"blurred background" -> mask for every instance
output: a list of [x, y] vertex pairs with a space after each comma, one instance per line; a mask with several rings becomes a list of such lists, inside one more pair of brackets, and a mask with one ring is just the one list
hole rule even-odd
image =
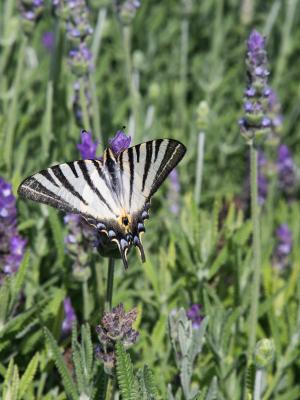
[[[254, 383], [245, 362], [248, 335], [247, 324], [251, 299], [250, 284], [252, 250], [249, 199], [249, 149], [240, 133], [239, 121], [244, 117], [244, 95], [247, 84], [246, 63], [247, 39], [254, 28], [264, 36], [268, 58], [269, 84], [275, 94], [269, 108], [273, 124], [273, 139], [259, 147], [259, 202], [261, 209], [262, 282], [257, 338], [272, 338], [276, 345], [273, 362], [265, 368], [260, 399], [299, 399], [299, 267], [299, 223], [300, 67], [300, 1], [214, 0], [114, 1], [100, 0], [1, 0], [0, 5], [0, 265], [2, 309], [0, 313], [0, 382], [7, 400], [7, 389], [14, 378], [13, 365], [21, 376], [32, 359], [37, 364], [28, 391], [19, 389], [18, 398], [67, 398], [68, 393], [45, 345], [43, 327], [47, 327], [59, 345], [68, 369], [72, 371], [70, 336], [72, 321], [90, 326], [93, 346], [97, 343], [95, 329], [103, 314], [107, 266], [107, 260], [98, 255], [93, 246], [93, 234], [74, 216], [65, 216], [47, 207], [16, 199], [16, 189], [25, 177], [52, 164], [83, 158], [81, 129], [90, 132], [85, 149], [98, 158], [117, 131], [123, 128], [133, 144], [156, 138], [179, 139], [187, 148], [186, 156], [153, 199], [150, 218], [143, 241], [148, 261], [143, 266], [134, 250], [129, 257], [129, 270], [125, 272], [118, 260], [114, 285], [113, 306], [123, 302], [126, 311], [137, 306], [138, 316], [135, 325], [141, 336], [130, 352], [136, 369], [145, 364], [151, 366], [161, 398], [192, 399], [192, 390], [182, 389], [181, 367], [168, 324], [168, 315], [183, 307], [196, 330], [204, 317], [209, 317], [202, 353], [192, 361], [189, 384], [205, 396], [211, 390], [217, 399], [239, 399], [252, 391]], [[98, 359], [98, 372], [102, 364]]]

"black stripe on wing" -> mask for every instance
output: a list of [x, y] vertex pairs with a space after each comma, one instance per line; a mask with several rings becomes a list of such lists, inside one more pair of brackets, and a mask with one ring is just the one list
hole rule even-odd
[[[54, 207], [66, 212], [79, 213], [79, 210], [48, 189], [33, 177], [29, 177], [22, 182], [18, 189], [18, 193], [20, 197], [28, 199], [36, 202], [40, 202]], [[39, 173], [44, 172], [43, 170]], [[45, 176], [44, 174], [41, 175]]]
[[142, 191], [144, 191], [146, 181], [149, 171], [151, 165], [152, 155], [152, 146], [153, 142], [151, 141], [146, 143], [146, 157], [144, 169], [142, 185]]
[[60, 182], [64, 188], [68, 191], [74, 196], [78, 198], [83, 204], [88, 205], [88, 204], [85, 200], [81, 195], [74, 187], [69, 181], [62, 171], [59, 165], [57, 165], [51, 168], [51, 169], [56, 177]]
[[134, 161], [133, 148], [129, 148], [128, 151], [129, 168], [130, 170], [130, 192], [129, 205], [131, 206], [132, 195], [133, 191], [134, 175]]
[[[150, 192], [148, 199], [155, 193], [170, 173], [182, 159], [186, 151], [186, 147], [180, 142], [172, 139], [168, 139], [168, 143], [162, 160], [157, 170], [156, 176], [152, 184]], [[159, 156], [159, 149], [156, 158], [156, 160]]]
[[85, 160], [81, 160], [77, 162], [77, 163], [83, 175], [83, 177], [90, 188], [98, 197], [113, 214], [113, 210], [112, 209], [105, 199], [98, 190], [93, 183], [89, 174], [88, 168], [87, 168]]

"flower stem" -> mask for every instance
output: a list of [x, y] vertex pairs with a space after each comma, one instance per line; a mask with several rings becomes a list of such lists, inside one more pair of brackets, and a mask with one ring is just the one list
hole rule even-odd
[[256, 339], [256, 334], [258, 315], [259, 297], [261, 266], [260, 232], [259, 221], [259, 207], [257, 202], [258, 196], [257, 169], [258, 170], [257, 150], [252, 143], [250, 146], [250, 158], [251, 180], [251, 209], [253, 236], [253, 268], [251, 296], [252, 299], [250, 313], [249, 339], [248, 346], [248, 362], [249, 364], [252, 360]]
[[125, 24], [122, 28], [122, 33], [123, 45], [125, 57], [125, 64], [126, 76], [128, 88], [130, 94], [132, 111], [134, 119], [134, 124], [136, 132], [140, 132], [139, 115], [139, 94], [135, 84], [132, 78], [132, 71], [131, 48], [131, 27]]
[[253, 400], [260, 400], [261, 398], [261, 388], [262, 384], [263, 370], [261, 369], [257, 369], [255, 376], [254, 393], [254, 395]]
[[112, 307], [113, 286], [114, 274], [114, 270], [115, 262], [114, 258], [109, 258], [108, 267], [107, 286], [106, 294], [105, 309], [106, 311], [110, 311]]
[[18, 104], [19, 95], [21, 87], [21, 81], [23, 76], [24, 68], [25, 53], [27, 44], [27, 37], [24, 37], [21, 43], [20, 48], [18, 54], [17, 69], [13, 85], [13, 95], [9, 109], [8, 113], [7, 124], [7, 128], [3, 150], [3, 158], [6, 164], [8, 172], [11, 172], [12, 163], [13, 159], [12, 155], [14, 140], [16, 124], [18, 119], [18, 111], [19, 102]]
[[82, 284], [83, 305], [83, 313], [84, 321], [88, 321], [89, 317], [89, 296], [87, 280], [85, 278]]
[[200, 205], [201, 194], [202, 182], [203, 170], [204, 150], [205, 136], [204, 132], [200, 132], [198, 136], [198, 145], [197, 158], [196, 175], [195, 196], [195, 201], [198, 206]]

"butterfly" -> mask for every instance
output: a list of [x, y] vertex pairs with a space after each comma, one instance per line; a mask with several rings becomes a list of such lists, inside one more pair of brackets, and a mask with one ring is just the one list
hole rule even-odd
[[186, 151], [185, 146], [178, 141], [171, 139], [158, 139], [139, 144], [126, 149], [117, 155], [108, 147], [104, 152], [103, 159], [80, 160], [56, 165], [41, 171], [25, 179], [18, 188], [18, 193], [21, 197], [52, 206], [66, 212], [78, 214], [86, 220], [100, 234], [105, 236], [106, 242], [110, 245], [117, 246], [125, 268], [128, 268], [127, 254], [130, 249], [134, 246], [138, 248], [142, 262], [145, 262], [145, 255], [140, 235], [145, 231], [144, 221], [149, 218], [150, 200], [174, 167], [180, 162]]

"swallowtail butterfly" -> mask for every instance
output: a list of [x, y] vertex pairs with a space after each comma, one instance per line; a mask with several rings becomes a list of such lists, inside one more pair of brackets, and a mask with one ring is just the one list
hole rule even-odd
[[127, 258], [128, 251], [134, 246], [138, 248], [142, 262], [146, 261], [141, 239], [141, 233], [145, 231], [144, 220], [149, 218], [150, 199], [158, 189], [171, 171], [183, 157], [186, 151], [185, 146], [176, 140], [168, 139], [159, 139], [139, 144], [129, 148], [117, 155], [109, 148], [105, 150], [103, 160], [81, 160], [59, 164], [41, 171], [29, 177], [22, 182], [18, 190], [19, 196], [38, 202], [44, 203], [64, 211], [80, 215], [100, 233], [104, 234], [109, 244], [117, 244], [125, 269], [128, 267]]

